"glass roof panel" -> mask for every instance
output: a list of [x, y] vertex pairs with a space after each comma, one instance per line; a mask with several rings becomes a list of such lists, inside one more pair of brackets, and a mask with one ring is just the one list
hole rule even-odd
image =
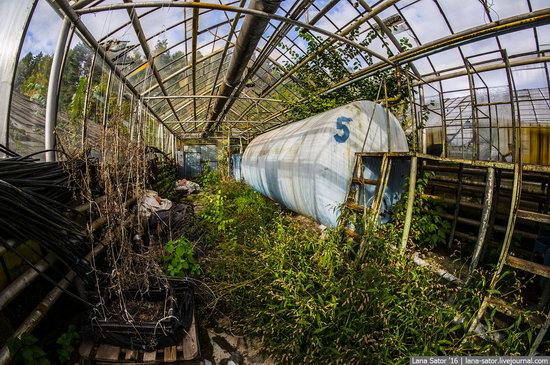
[[[432, 0], [400, 0], [366, 21], [356, 22], [369, 14], [360, 1], [344, 0], [333, 2], [328, 0], [300, 1], [283, 1], [276, 14], [288, 19], [292, 16], [334, 34], [357, 27], [352, 39], [385, 58], [404, 63], [395, 42], [400, 40], [408, 48], [420, 47], [413, 63], [421, 75], [440, 78], [465, 72], [463, 57], [477, 56], [471, 60], [495, 67], [501, 60], [495, 51], [504, 48], [514, 61], [541, 55], [539, 49], [550, 50], [550, 25], [538, 26], [536, 32], [531, 29], [511, 29], [508, 33], [483, 39], [474, 37], [459, 44], [453, 44], [452, 34], [528, 12], [530, 3], [534, 10], [548, 8], [547, 0], [489, 1], [470, 0], [454, 1]], [[207, 96], [216, 94], [233, 56], [233, 48], [243, 23], [243, 18], [238, 23], [222, 65], [222, 51], [226, 46], [233, 21], [237, 13], [208, 9], [199, 9], [198, 35], [196, 41], [197, 63], [195, 68], [192, 64], [192, 41], [193, 9], [168, 5], [157, 8], [135, 8], [149, 47], [155, 58], [154, 68], [150, 66], [129, 18], [127, 8], [89, 13], [83, 10], [80, 18], [96, 39], [101, 40], [109, 55], [140, 93], [146, 96], [164, 96], [159, 83], [163, 84], [167, 94], [172, 96], [197, 94]], [[316, 57], [310, 56], [307, 63], [302, 61], [309, 52], [307, 42], [295, 25], [286, 26], [280, 19], [272, 19], [248, 62], [246, 72], [252, 70], [256, 73], [237, 87], [243, 98], [236, 100], [225, 119], [271, 119], [275, 122], [284, 121], [287, 116], [275, 117], [276, 113], [283, 111], [285, 104], [266, 101], [257, 102], [245, 99], [245, 96], [295, 100], [301, 97], [300, 89], [311, 81], [292, 79], [301, 74], [297, 68], [303, 65], [322, 73], [330, 85], [338, 85], [354, 75], [362, 75], [372, 68], [386, 65], [384, 61], [363, 51], [345, 54], [351, 47], [333, 38], [328, 40], [339, 50], [344, 52], [342, 69], [337, 72], [332, 71]], [[157, 112], [174, 119], [171, 102], [181, 119], [194, 117], [194, 107], [198, 118], [207, 118], [214, 99], [205, 98], [191, 99], [149, 100]], [[523, 66], [514, 70], [515, 81], [522, 87], [546, 87], [543, 69], [540, 64]], [[468, 79], [463, 76], [441, 82], [445, 92], [468, 87]], [[500, 70], [482, 73], [483, 80], [489, 85], [497, 85], [505, 80]], [[451, 42], [444, 47], [436, 46], [424, 53], [423, 45], [449, 37]], [[239, 6], [240, 0], [205, 0], [205, 3]], [[327, 41], [330, 35], [310, 31], [320, 43]], [[366, 0], [369, 7], [378, 8], [384, 5], [384, 1]], [[266, 46], [270, 52], [261, 66], [257, 61]], [[123, 0], [106, 0], [96, 6], [123, 4]], [[247, 133], [257, 133], [257, 128], [249, 128]], [[390, 37], [383, 30], [386, 26], [391, 30]], [[271, 40], [275, 34], [279, 37], [275, 43]], [[249, 2], [244, 0], [244, 6], [248, 8]], [[293, 75], [285, 75], [290, 69]], [[133, 0], [137, 3], [147, 0]]]
[[494, 1], [490, 3], [487, 7], [489, 8], [489, 12], [493, 20], [497, 20], [505, 18], [514, 16], [520, 14], [529, 12], [529, 9], [527, 0], [518, 0], [514, 1]]
[[403, 15], [404, 15], [420, 41], [420, 42], [425, 43], [447, 36], [452, 33], [451, 32], [444, 19], [435, 3], [431, 0], [422, 0], [402, 10]]
[[[454, 33], [459, 32], [469, 28], [477, 26], [486, 22], [487, 18], [484, 7], [479, 0], [463, 0], [459, 1], [440, 1], [439, 3], [453, 30]], [[464, 16], [465, 12], [469, 16]]]
[[533, 52], [537, 49], [535, 40], [533, 36], [533, 32], [530, 28], [512, 33], [502, 35], [498, 37], [500, 41], [502, 48], [506, 49], [509, 56], [512, 55], [523, 53]]

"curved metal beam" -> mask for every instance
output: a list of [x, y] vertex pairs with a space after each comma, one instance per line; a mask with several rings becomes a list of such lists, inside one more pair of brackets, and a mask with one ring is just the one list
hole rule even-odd
[[[77, 11], [78, 14], [85, 14], [125, 9], [130, 8], [145, 8], [162, 6], [171, 7], [209, 9], [254, 15], [260, 17], [271, 19], [291, 24], [304, 29], [324, 35], [336, 41], [348, 44], [369, 54], [370, 55], [379, 59], [386, 63], [393, 64], [393, 61], [358, 43], [324, 29], [299, 21], [290, 19], [280, 15], [274, 14], [270, 14], [260, 11], [251, 9], [220, 4], [191, 2], [182, 2], [176, 1], [164, 0], [153, 2], [142, 2], [129, 4], [123, 3], [119, 3], [115, 4], [82, 9]], [[391, 0], [386, 8], [399, 0]]]
[[[390, 58], [393, 63], [402, 64], [439, 52], [461, 45], [488, 38], [494, 36], [550, 23], [550, 8], [546, 8], [534, 12], [522, 14], [468, 29], [433, 41], [396, 55]], [[332, 92], [372, 75], [377, 72], [383, 71], [389, 68], [384, 62], [379, 62], [354, 73], [331, 88], [322, 93]]]
[[[68, 2], [67, 0], [54, 0], [61, 10], [71, 21], [82, 37], [98, 54], [105, 62], [108, 66], [123, 83], [123, 84], [127, 86], [131, 93], [138, 98], [141, 96], [135, 88], [126, 78], [109, 57], [104, 48], [100, 46], [95, 38], [88, 29], [82, 22], [79, 15], [75, 11]], [[159, 123], [163, 123], [161, 119], [144, 101], [143, 104]], [[166, 126], [171, 133], [173, 133], [172, 128], [168, 126]]]
[[[139, 16], [135, 10], [128, 8], [127, 11], [131, 21], [132, 25], [137, 36], [142, 49], [152, 72], [162, 92], [165, 96], [169, 96], [164, 86], [163, 81], [157, 68], [155, 62], [155, 57], [152, 53], [147, 41], [147, 39], [144, 32], [139, 19]], [[166, 100], [169, 106], [175, 114], [175, 108], [170, 100]], [[131, 0], [124, 0], [125, 3], [129, 4], [133, 4]], [[175, 118], [179, 120], [179, 116], [175, 115]]]
[[[443, 73], [443, 71], [436, 75], [426, 77], [421, 81], [417, 81], [413, 83], [413, 86], [417, 86], [434, 82], [448, 79], [457, 77], [466, 76], [468, 73], [466, 69], [465, 69], [454, 72], [448, 73]], [[550, 62], [550, 56], [533, 56], [535, 57], [517, 59], [509, 62], [510, 67], [516, 67], [540, 63], [545, 63]], [[479, 73], [501, 69], [507, 67], [507, 66], [504, 62], [476, 67], [476, 72]]]

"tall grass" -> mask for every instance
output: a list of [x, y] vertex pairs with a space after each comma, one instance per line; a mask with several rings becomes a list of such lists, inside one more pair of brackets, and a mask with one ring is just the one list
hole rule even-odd
[[[509, 329], [514, 335], [501, 344], [486, 342], [465, 334], [469, 321], [481, 302], [483, 284], [475, 280], [475, 287], [464, 289], [459, 293], [430, 272], [390, 248], [399, 226], [393, 225], [371, 229], [365, 238], [360, 260], [356, 259], [359, 246], [337, 229], [327, 229], [322, 237], [279, 209], [275, 204], [240, 183], [217, 181], [215, 189], [205, 195], [203, 216], [207, 223], [212, 245], [209, 253], [201, 261], [207, 282], [217, 295], [216, 308], [233, 319], [232, 331], [261, 339], [265, 350], [281, 363], [298, 364], [351, 364], [408, 363], [410, 355], [517, 354], [526, 350], [528, 336], [521, 319], [511, 324]], [[452, 305], [449, 298], [456, 298]]]

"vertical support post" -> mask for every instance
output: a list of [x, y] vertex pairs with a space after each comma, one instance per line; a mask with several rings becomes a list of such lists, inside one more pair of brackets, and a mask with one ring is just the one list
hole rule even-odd
[[[492, 109], [490, 91], [488, 87], [486, 86], [488, 109], [487, 116], [488, 114], [489, 134], [489, 160], [493, 160], [492, 155], [493, 157], [493, 141], [492, 114]], [[497, 107], [495, 104], [495, 108]], [[497, 156], [498, 158], [498, 153]]]
[[370, 219], [374, 224], [376, 222], [379, 216], [381, 207], [383, 200], [385, 191], [387, 187], [388, 179], [391, 172], [392, 165], [392, 161], [388, 154], [384, 153], [382, 158], [379, 178], [379, 182], [375, 190], [373, 202], [371, 205], [371, 215]]
[[458, 217], [460, 210], [462, 188], [463, 168], [463, 164], [460, 164], [457, 179], [458, 184], [455, 199], [455, 205], [454, 216], [451, 231], [449, 236], [448, 245], [449, 250], [451, 248], [453, 243], [457, 224]]
[[84, 99], [83, 121], [82, 125], [81, 146], [82, 152], [84, 152], [86, 139], [87, 130], [87, 126], [88, 108], [94, 72], [96, 59], [97, 57], [97, 52], [94, 52], [92, 59], [88, 76], [86, 91]]
[[418, 152], [418, 141], [417, 139], [418, 121], [416, 109], [416, 105], [414, 95], [414, 90], [411, 86], [410, 78], [409, 73], [405, 73], [406, 77], [408, 93], [410, 98], [410, 114], [412, 119], [411, 124], [412, 145], [410, 149], [414, 153]]
[[135, 129], [136, 121], [135, 123], [134, 108], [134, 96], [135, 95], [131, 94], [130, 105], [130, 113], [129, 128], [129, 132], [130, 140], [133, 141], [134, 141], [134, 137], [135, 133], [134, 134]]
[[153, 119], [151, 119], [152, 133], [152, 143], [151, 145], [155, 147], [160, 148], [160, 126], [157, 125]]
[[46, 106], [45, 131], [45, 150], [51, 150], [46, 152], [46, 161], [56, 161], [55, 150], [56, 144], [54, 132], [56, 126], [59, 96], [58, 91], [59, 91], [58, 87], [61, 77], [63, 60], [65, 52], [65, 48], [68, 38], [71, 23], [69, 19], [65, 17], [62, 24], [58, 38], [57, 43], [52, 62], [49, 79]]
[[156, 140], [155, 144], [159, 149], [164, 150], [163, 147], [164, 142], [163, 139], [163, 135], [162, 126], [159, 124], [157, 127]]
[[172, 134], [171, 137], [171, 144], [172, 142], [171, 149], [173, 157], [176, 162], [179, 160], [177, 160], [176, 145], [176, 139], [175, 135]]
[[488, 167], [487, 172], [484, 201], [481, 217], [481, 224], [479, 230], [478, 237], [474, 251], [469, 268], [469, 276], [477, 267], [484, 248], [488, 229], [490, 225], [490, 218], [492, 210], [495, 176], [495, 169], [492, 167]]
[[462, 159], [465, 159], [465, 151], [464, 132], [464, 127], [463, 110], [464, 110], [459, 104], [459, 117], [461, 125], [460, 127], [461, 137], [461, 153]]
[[231, 127], [228, 128], [227, 148], [227, 175], [228, 177], [231, 176], [231, 133]]
[[424, 99], [424, 91], [423, 86], [419, 86], [419, 95], [420, 117], [420, 126], [422, 127], [421, 133], [421, 137], [420, 139], [420, 135], [418, 139], [421, 144], [420, 148], [418, 149], [423, 152], [422, 153], [426, 154], [427, 152], [427, 134], [426, 132], [427, 130], [425, 125], [423, 125], [424, 121], [423, 119], [424, 107], [425, 100]]
[[388, 101], [387, 86], [385, 78], [384, 81], [384, 94], [385, 114], [386, 119], [387, 137], [387, 146], [388, 144], [387, 152], [391, 152], [391, 127], [389, 113], [389, 105]]
[[[440, 98], [440, 108], [442, 127], [442, 153], [443, 157], [447, 157], [448, 156], [447, 147], [447, 129], [446, 120], [445, 105], [445, 101], [444, 99], [442, 90], [442, 86], [440, 87], [441, 91], [439, 94]], [[440, 84], [441, 86], [441, 81]]]
[[164, 127], [161, 125], [159, 125], [158, 131], [160, 139], [159, 146], [160, 144], [160, 150], [164, 152], [165, 150], [164, 132]]
[[407, 207], [404, 225], [401, 242], [401, 244], [399, 248], [401, 253], [404, 253], [407, 243], [410, 231], [411, 224], [416, 190], [417, 168], [418, 160], [417, 156], [411, 156], [411, 162], [409, 178], [409, 187], [408, 192]]
[[479, 125], [479, 112], [477, 104], [477, 92], [474, 78], [471, 71], [476, 72], [474, 68], [468, 59], [466, 59], [465, 62], [466, 69], [468, 76], [470, 95], [472, 127], [474, 143], [473, 150], [473, 154], [472, 159], [475, 160], [480, 159], [480, 141], [479, 132], [480, 134]]
[[144, 143], [143, 142], [143, 124], [142, 111], [143, 105], [141, 100], [138, 100], [137, 109], [136, 123], [137, 133], [137, 140], [138, 144]]
[[499, 116], [498, 107], [499, 106], [495, 105], [495, 116], [496, 128], [497, 134], [496, 132], [497, 144], [497, 148], [498, 152], [497, 154], [496, 161], [501, 161], [501, 156], [503, 155], [501, 151], [500, 137], [501, 131], [499, 124]]
[[110, 91], [112, 75], [112, 70], [109, 70], [108, 78], [107, 81], [105, 99], [103, 113], [103, 128], [106, 129], [107, 125], [107, 115], [109, 111], [108, 107], [109, 105]]

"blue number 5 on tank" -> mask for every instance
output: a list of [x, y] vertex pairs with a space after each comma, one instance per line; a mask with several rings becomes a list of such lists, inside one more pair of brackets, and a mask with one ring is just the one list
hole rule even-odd
[[337, 118], [336, 123], [336, 129], [342, 131], [342, 134], [337, 133], [334, 135], [334, 139], [339, 143], [343, 143], [349, 138], [350, 132], [349, 128], [343, 123], [347, 123], [352, 122], [352, 118], [346, 117], [341, 116]]

